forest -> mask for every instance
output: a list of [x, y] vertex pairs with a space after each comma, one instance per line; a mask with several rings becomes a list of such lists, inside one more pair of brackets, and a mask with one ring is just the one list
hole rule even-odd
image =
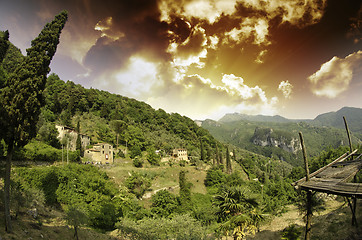
[[[103, 233], [115, 233], [114, 239], [218, 239], [229, 236], [235, 239], [243, 239], [259, 231], [262, 224], [287, 211], [287, 205], [294, 204], [300, 206], [300, 212], [304, 214], [302, 193], [295, 190], [291, 183], [303, 177], [304, 170], [293, 156], [285, 157], [291, 161], [283, 161], [273, 153], [269, 155], [258, 152], [254, 153], [246, 146], [237, 142], [241, 135], [231, 138], [217, 139], [207, 129], [198, 126], [192, 119], [176, 113], [167, 113], [161, 109], [156, 110], [144, 102], [96, 89], [87, 89], [78, 84], [60, 79], [55, 73], [49, 75], [49, 65], [56, 49], [62, 29], [67, 19], [67, 12], [61, 12], [51, 23], [47, 24], [28, 50], [26, 56], [8, 40], [9, 32], [0, 32], [0, 97], [1, 105], [0, 116], [1, 200], [0, 204], [2, 224], [8, 234], [13, 231], [12, 223], [17, 222], [25, 214], [29, 214], [36, 227], [44, 226], [48, 208], [60, 212], [61, 217], [74, 233], [74, 237], [78, 239], [80, 229], [87, 228]], [[62, 161], [64, 144], [57, 138], [58, 134], [55, 123], [73, 128], [91, 137], [91, 145], [105, 141], [116, 147], [115, 157], [117, 161], [113, 166], [96, 166], [86, 163], [81, 146], [71, 152], [69, 165]], [[327, 147], [317, 154], [313, 149], [310, 170], [316, 170], [349, 149], [346, 145]], [[169, 171], [176, 171], [171, 177], [178, 190], [157, 189], [154, 183]], [[161, 162], [162, 157], [169, 157], [175, 148], [186, 148], [190, 161], [173, 161]], [[289, 236], [301, 231], [291, 226], [280, 234], [287, 239], [296, 239]], [[191, 173], [204, 176], [203, 180], [192, 181]], [[151, 190], [156, 190], [149, 199], [144, 195]], [[123, 168], [128, 168], [125, 174], [113, 171]], [[320, 136], [324, 134], [322, 130], [316, 129]], [[196, 192], [197, 186], [205, 190]], [[316, 202], [322, 204], [320, 199]]]

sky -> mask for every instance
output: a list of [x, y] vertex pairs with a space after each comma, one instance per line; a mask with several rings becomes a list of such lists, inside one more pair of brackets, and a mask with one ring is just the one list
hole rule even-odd
[[354, 0], [175, 0], [0, 0], [0, 30], [9, 30], [11, 41], [25, 53], [31, 42], [39, 33], [45, 24], [53, 19], [56, 14], [65, 9], [69, 14], [68, 22], [63, 30], [56, 54], [51, 64], [51, 71], [65, 81], [70, 80], [87, 88], [97, 88], [146, 102], [156, 109], [161, 108], [170, 113], [176, 112], [194, 119], [202, 120], [207, 118], [217, 120], [227, 113], [278, 115], [294, 119], [311, 119], [322, 113], [336, 111], [345, 106], [362, 108], [362, 0]]

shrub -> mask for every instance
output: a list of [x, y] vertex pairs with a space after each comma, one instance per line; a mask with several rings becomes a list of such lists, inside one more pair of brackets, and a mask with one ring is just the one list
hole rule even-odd
[[225, 182], [225, 174], [217, 167], [213, 167], [207, 171], [206, 177], [204, 181], [204, 185], [207, 187], [209, 187], [220, 184]]
[[151, 185], [151, 180], [147, 177], [141, 174], [142, 173], [132, 172], [132, 175], [127, 178], [125, 182], [126, 187], [130, 190], [130, 192], [136, 195], [136, 197], [140, 199], [148, 189]]
[[136, 157], [133, 161], [133, 165], [138, 168], [142, 168], [143, 167], [143, 163], [144, 163], [143, 159]]
[[285, 240], [298, 240], [301, 233], [301, 229], [300, 231], [296, 226], [296, 224], [293, 224], [285, 228], [282, 232], [282, 239]]
[[151, 212], [154, 213], [158, 216], [163, 217], [167, 217], [176, 211], [179, 205], [176, 196], [175, 196], [166, 190], [161, 190], [152, 196], [152, 201]]

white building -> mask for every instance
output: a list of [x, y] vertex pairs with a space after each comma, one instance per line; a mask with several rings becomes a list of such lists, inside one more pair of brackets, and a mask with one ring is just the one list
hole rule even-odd
[[58, 138], [61, 141], [59, 142], [63, 142], [65, 149], [68, 145], [69, 150], [74, 151], [76, 150], [76, 143], [78, 135], [79, 134], [80, 136], [83, 149], [86, 149], [87, 146], [90, 145], [90, 137], [86, 135], [79, 133], [72, 128], [65, 126], [60, 125], [56, 125], [56, 127], [59, 133]]

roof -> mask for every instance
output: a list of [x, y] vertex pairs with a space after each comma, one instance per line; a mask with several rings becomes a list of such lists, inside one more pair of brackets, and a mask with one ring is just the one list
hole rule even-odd
[[[332, 194], [346, 196], [355, 196], [362, 199], [362, 183], [348, 183], [359, 171], [362, 167], [362, 154], [356, 155], [357, 150], [354, 150], [351, 154], [345, 153], [329, 164], [323, 167], [311, 174], [308, 182], [305, 177], [295, 182], [296, 187], [301, 187], [302, 189], [311, 190]], [[352, 160], [346, 161], [345, 160], [353, 157], [354, 156], [358, 156]]]

